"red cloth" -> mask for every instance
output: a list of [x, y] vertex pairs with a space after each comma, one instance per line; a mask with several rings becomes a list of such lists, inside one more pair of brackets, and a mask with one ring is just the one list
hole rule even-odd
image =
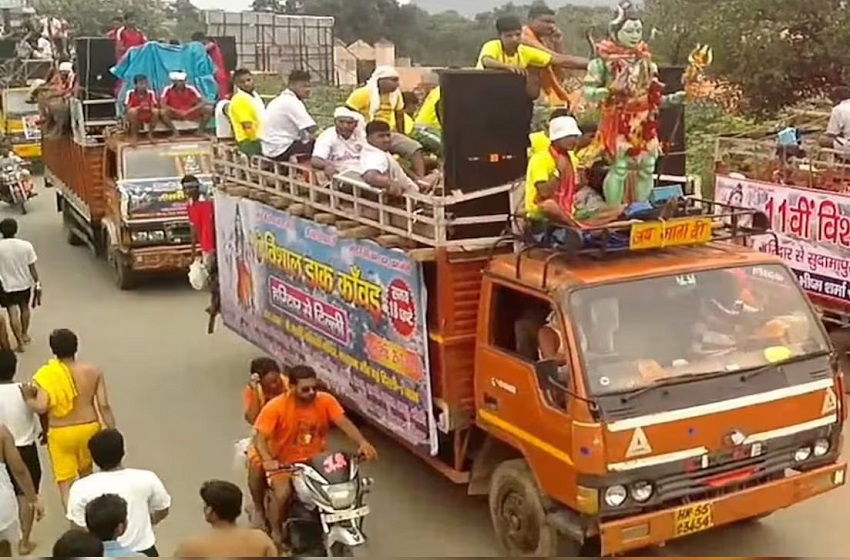
[[225, 64], [223, 54], [219, 46], [213, 40], [206, 44], [206, 49], [216, 69], [215, 76], [215, 80], [218, 86], [219, 94], [219, 99], [227, 99], [230, 95], [230, 79]]
[[562, 158], [566, 160], [568, 164], [564, 174], [560, 178], [560, 183], [558, 191], [558, 204], [565, 213], [571, 216], [574, 214], [574, 199], [576, 191], [576, 174], [569, 154], [562, 152], [552, 145], [549, 150], [556, 162], [560, 162]]
[[148, 90], [144, 93], [140, 93], [135, 90], [129, 90], [125, 98], [125, 106], [129, 109], [138, 109], [137, 117], [139, 122], [146, 123], [151, 121], [153, 114], [153, 110], [158, 104], [156, 96], [153, 91]]
[[137, 28], [132, 29], [122, 26], [115, 32], [116, 48], [119, 59], [126, 51], [133, 47], [144, 45], [147, 41], [147, 39], [143, 32]]
[[194, 87], [188, 84], [180, 91], [172, 85], [166, 86], [161, 95], [162, 105], [180, 112], [186, 112], [194, 108], [201, 102], [203, 98], [199, 91]]
[[194, 230], [195, 238], [202, 253], [206, 254], [215, 251], [216, 244], [214, 214], [214, 206], [212, 200], [206, 200], [192, 201], [190, 200], [187, 207], [188, 218]]

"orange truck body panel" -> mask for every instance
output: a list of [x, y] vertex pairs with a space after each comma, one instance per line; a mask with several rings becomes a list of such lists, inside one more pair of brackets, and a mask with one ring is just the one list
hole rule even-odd
[[46, 169], [56, 177], [75, 199], [84, 203], [89, 210], [92, 224], [97, 224], [107, 214], [107, 203], [104, 176], [103, 178], [105, 150], [103, 146], [82, 146], [74, 141], [69, 135], [56, 138], [47, 136], [42, 139], [42, 155]]

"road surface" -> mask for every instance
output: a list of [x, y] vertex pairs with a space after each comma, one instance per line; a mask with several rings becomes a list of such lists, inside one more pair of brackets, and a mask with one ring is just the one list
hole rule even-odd
[[[154, 470], [161, 476], [173, 496], [172, 515], [157, 529], [160, 554], [171, 556], [180, 538], [205, 529], [198, 489], [206, 479], [221, 478], [242, 482], [242, 475], [232, 471], [233, 442], [247, 434], [239, 402], [248, 363], [258, 352], [223, 328], [211, 336], [206, 334], [205, 296], [189, 289], [184, 278], [157, 282], [133, 292], [119, 292], [112, 284], [107, 267], [83, 248], [66, 245], [51, 190], [42, 190], [27, 216], [19, 217], [21, 236], [35, 243], [45, 291], [44, 306], [34, 315], [33, 344], [22, 357], [20, 375], [28, 378], [49, 355], [47, 336], [52, 328], [67, 327], [77, 332], [81, 340], [80, 357], [100, 365], [105, 372], [119, 427], [125, 435], [128, 448], [126, 465]], [[374, 436], [381, 455], [379, 463], [366, 468], [376, 482], [371, 501], [373, 513], [366, 527], [371, 537], [369, 553], [375, 556], [498, 556], [484, 499], [471, 498], [391, 442]], [[754, 556], [849, 556], [850, 546], [841, 527], [850, 527], [850, 488], [843, 489], [751, 525], [722, 530], [650, 552], [657, 555]], [[49, 555], [53, 540], [66, 528], [55, 488], [46, 476], [43, 493], [49, 510], [46, 519], [36, 527], [35, 538], [41, 544], [35, 555]], [[16, 215], [9, 209], [2, 207], [0, 217]]]

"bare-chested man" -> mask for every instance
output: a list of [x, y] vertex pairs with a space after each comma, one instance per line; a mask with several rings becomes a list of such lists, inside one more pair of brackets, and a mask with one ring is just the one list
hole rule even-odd
[[104, 426], [111, 428], [116, 425], [108, 399], [105, 380], [101, 371], [91, 364], [77, 360], [78, 337], [69, 329], [57, 329], [50, 334], [49, 343], [55, 357], [35, 373], [33, 384], [24, 388], [24, 395], [29, 406], [38, 414], [47, 414], [48, 421], [47, 444], [56, 483], [59, 487], [63, 508], [67, 507], [68, 494], [71, 484], [78, 478], [92, 473], [92, 460], [88, 447], [88, 440]]
[[9, 473], [13, 476], [22, 490], [26, 499], [35, 512], [36, 519], [41, 519], [44, 512], [30, 474], [16, 447], [15, 439], [5, 425], [0, 424], [0, 557], [11, 557], [18, 554], [18, 550], [12, 550], [18, 545], [21, 533], [19, 520], [18, 503]]
[[246, 528], [237, 526], [236, 522], [242, 511], [243, 496], [238, 486], [229, 482], [218, 480], [204, 482], [200, 490], [200, 495], [204, 503], [204, 514], [206, 522], [211, 526], [212, 530], [206, 534], [184, 540], [178, 547], [173, 556], [178, 558], [249, 557], [275, 557], [279, 556], [275, 545], [269, 536], [257, 529]]

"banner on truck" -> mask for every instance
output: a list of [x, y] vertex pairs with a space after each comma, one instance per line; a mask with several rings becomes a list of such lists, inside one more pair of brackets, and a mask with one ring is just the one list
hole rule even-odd
[[753, 237], [753, 247], [763, 252], [774, 252], [783, 258], [796, 275], [800, 284], [807, 292], [844, 303], [850, 303], [850, 206], [850, 196], [841, 194], [749, 180], [742, 180], [717, 175], [715, 189], [715, 201], [761, 210], [766, 213], [778, 240], [778, 246], [772, 234]]
[[308, 364], [316, 369], [321, 379], [362, 414], [390, 430], [409, 443], [434, 455], [438, 447], [429, 375], [425, 285], [420, 265], [401, 251], [384, 248], [371, 241], [340, 238], [335, 229], [299, 218], [254, 201], [216, 193], [215, 203], [222, 316], [226, 326], [286, 364]]
[[[187, 201], [179, 178], [163, 178], [161, 179], [131, 179], [118, 181], [118, 189], [122, 196], [122, 214], [129, 219], [169, 218], [182, 217], [186, 215]], [[203, 188], [207, 193], [212, 191], [212, 182], [210, 177], [199, 177]]]

